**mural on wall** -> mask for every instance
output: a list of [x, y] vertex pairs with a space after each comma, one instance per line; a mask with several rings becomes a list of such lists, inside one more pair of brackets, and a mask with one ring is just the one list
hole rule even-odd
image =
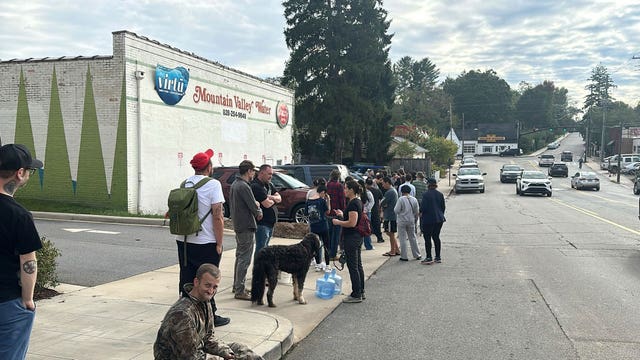
[[[123, 78], [116, 132], [116, 139], [105, 139], [110, 142], [116, 140], [111, 191], [108, 189], [102, 147], [102, 139], [100, 134], [90, 66], [87, 66], [85, 83], [77, 86], [84, 86], [84, 105], [82, 119], [64, 119], [60, 101], [57, 76], [55, 66], [52, 71], [50, 101], [44, 159], [44, 168], [39, 174], [40, 186], [29, 186], [17, 193], [16, 197], [78, 204], [127, 211], [126, 115], [125, 83]], [[15, 142], [25, 144], [36, 157], [43, 157], [35, 152], [33, 130], [29, 113], [28, 98], [22, 69], [21, 68], [18, 96], [18, 107], [16, 115]], [[81, 122], [81, 133], [77, 174], [77, 180], [72, 180], [69, 155], [64, 126], [64, 122]]]

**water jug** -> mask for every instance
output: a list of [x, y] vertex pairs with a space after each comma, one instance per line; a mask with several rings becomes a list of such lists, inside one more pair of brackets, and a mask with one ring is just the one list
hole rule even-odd
[[333, 268], [330, 274], [329, 279], [330, 279], [334, 280], [335, 284], [334, 295], [338, 295], [341, 294], [342, 278], [340, 275], [338, 275], [335, 268]]
[[335, 281], [329, 278], [329, 274], [327, 271], [324, 276], [316, 280], [316, 296], [322, 299], [332, 299], [334, 295], [335, 287]]

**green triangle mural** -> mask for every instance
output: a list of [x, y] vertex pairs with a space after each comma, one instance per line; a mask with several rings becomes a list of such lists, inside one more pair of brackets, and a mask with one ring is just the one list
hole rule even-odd
[[[28, 106], [25, 82], [23, 71], [21, 67], [20, 73], [20, 77], [18, 97], [14, 143], [24, 144], [29, 150], [33, 157], [38, 157], [35, 151], [33, 132]], [[41, 182], [41, 172], [37, 172], [32, 175], [28, 183], [16, 193], [16, 198], [33, 198], [38, 196], [42, 193]]]
[[90, 67], [88, 66], [86, 81], [84, 105], [79, 156], [76, 195], [77, 199], [89, 204], [110, 207], [111, 203], [108, 192], [101, 141], [98, 124]]
[[127, 143], [126, 134], [126, 82], [124, 76], [123, 77], [117, 130], [113, 170], [112, 174], [111, 197], [114, 208], [120, 210], [127, 210], [128, 206], [127, 181], [127, 151], [126, 147]]
[[72, 183], [68, 153], [59, 95], [56, 71], [54, 66], [51, 83], [51, 92], [45, 156], [44, 162], [45, 166], [44, 175], [44, 198], [54, 200], [71, 200], [73, 197]]

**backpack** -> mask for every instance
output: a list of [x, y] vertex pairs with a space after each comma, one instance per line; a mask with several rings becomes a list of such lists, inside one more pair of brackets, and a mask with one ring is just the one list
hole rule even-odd
[[211, 208], [201, 220], [198, 216], [198, 199], [196, 190], [212, 179], [211, 177], [205, 177], [192, 187], [188, 188], [184, 187], [187, 181], [182, 182], [179, 188], [171, 190], [167, 201], [169, 210], [168, 213], [170, 221], [170, 233], [177, 235], [184, 235], [184, 262], [186, 267], [187, 262], [186, 253], [186, 241], [187, 235], [194, 234], [201, 230], [201, 225], [206, 218], [211, 214]]
[[363, 210], [360, 214], [360, 218], [356, 228], [359, 234], [364, 237], [369, 236], [372, 234], [371, 224], [368, 215]]

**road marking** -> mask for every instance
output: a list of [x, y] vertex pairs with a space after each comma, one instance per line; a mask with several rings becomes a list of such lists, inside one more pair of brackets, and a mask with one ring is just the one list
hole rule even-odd
[[575, 210], [582, 213], [597, 219], [601, 221], [617, 227], [623, 230], [627, 231], [636, 235], [640, 235], [640, 231], [637, 231], [604, 218], [598, 215], [594, 212], [568, 204], [562, 201], [555, 199], [548, 199], [556, 203]]
[[113, 235], [120, 234], [120, 232], [109, 231], [80, 228], [65, 228], [62, 230], [74, 233], [85, 232], [101, 234], [108, 234]]
[[67, 228], [63, 229], [63, 230], [74, 233], [81, 232], [85, 232], [90, 230], [92, 229], [87, 229], [71, 228]]

